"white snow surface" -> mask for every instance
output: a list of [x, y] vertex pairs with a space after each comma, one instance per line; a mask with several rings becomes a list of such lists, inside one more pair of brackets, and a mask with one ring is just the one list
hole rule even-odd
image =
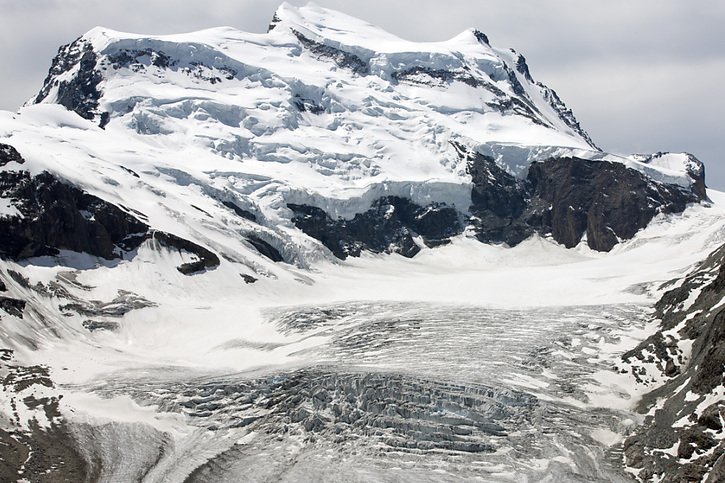
[[0, 198], [0, 217], [21, 217], [22, 215], [17, 208], [17, 207], [12, 204], [12, 201], [6, 198]]
[[[53, 376], [61, 383], [78, 383], [119, 368], [176, 367], [191, 371], [244, 371], [262, 367], [285, 367], [305, 365], [306, 349], [324, 343], [323, 339], [290, 337], [268, 323], [263, 313], [271, 307], [302, 305], [323, 306], [351, 301], [412, 302], [483, 306], [492, 308], [524, 310], [541, 307], [652, 303], [660, 294], [654, 289], [659, 283], [684, 275], [689, 268], [725, 241], [725, 195], [710, 190], [713, 206], [693, 206], [681, 215], [659, 217], [632, 240], [621, 244], [609, 253], [593, 252], [584, 245], [568, 250], [550, 240], [534, 237], [514, 248], [486, 245], [462, 235], [447, 246], [424, 250], [411, 260], [397, 255], [367, 255], [343, 262], [321, 259], [306, 269], [268, 262], [213, 227], [197, 226], [196, 235], [204, 234], [210, 246], [223, 247], [230, 256], [217, 269], [191, 277], [180, 274], [175, 268], [182, 261], [180, 254], [155, 250], [144, 244], [133, 259], [106, 265], [90, 257], [68, 254], [55, 259], [38, 259], [32, 264], [4, 264], [35, 282], [46, 283], [71, 270], [84, 289], [69, 288], [84, 299], [111, 301], [119, 290], [132, 291], [159, 305], [131, 312], [122, 318], [119, 332], [89, 332], [81, 327], [82, 317], [63, 317], [54, 306], [5, 276], [12, 294], [47, 307], [47, 313], [30, 315], [24, 320], [5, 324], [2, 337], [16, 350], [19, 358], [58, 367]], [[250, 272], [250, 266], [260, 269], [258, 283], [245, 285], [238, 275]], [[36, 341], [40, 350], [32, 351], [24, 345], [24, 338]], [[57, 333], [47, 332], [45, 318], [53, 319]], [[254, 348], [259, 344], [279, 346], [271, 351]], [[624, 344], [605, 350], [622, 352], [630, 347]], [[177, 234], [186, 225], [174, 219]], [[147, 212], [151, 218], [162, 219], [162, 213]]]

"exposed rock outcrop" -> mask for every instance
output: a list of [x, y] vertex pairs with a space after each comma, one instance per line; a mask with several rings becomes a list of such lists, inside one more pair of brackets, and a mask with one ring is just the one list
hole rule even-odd
[[178, 58], [173, 58], [164, 51], [157, 48], [132, 49], [122, 48], [103, 59], [102, 64], [105, 68], [109, 66], [116, 70], [124, 68], [128, 68], [134, 72], [143, 72], [153, 67], [163, 70], [177, 71], [197, 80], [207, 82], [213, 85], [224, 81], [233, 79], [239, 75], [239, 65], [222, 54], [216, 56], [213, 63], [208, 63], [193, 55], [203, 49], [202, 44], [190, 44], [185, 46], [186, 52], [179, 54], [177, 51]]
[[725, 294], [725, 245], [711, 254], [708, 259], [682, 281], [675, 282], [676, 287], [666, 292], [656, 305], [656, 317], [662, 321], [659, 330], [632, 350], [623, 355], [623, 362], [639, 383], [659, 385], [642, 399], [638, 410], [648, 414], [644, 425], [625, 442], [626, 463], [637, 470], [639, 479], [646, 482], [653, 481], [668, 483], [687, 481], [720, 482], [725, 478], [725, 433], [723, 429], [725, 413], [725, 309], [722, 305]]
[[688, 204], [706, 200], [704, 192], [694, 182], [690, 188], [656, 182], [641, 172], [619, 163], [567, 157], [553, 158], [533, 163], [524, 179], [512, 176], [491, 157], [469, 150], [454, 142], [457, 153], [465, 159], [472, 184], [469, 212], [459, 211], [455, 208], [435, 203], [422, 207], [405, 198], [391, 196], [378, 198], [368, 211], [356, 214], [352, 220], [333, 219], [321, 208], [305, 205], [287, 204], [294, 213], [293, 222], [307, 234], [319, 240], [339, 258], [358, 256], [363, 249], [375, 252], [396, 252], [408, 257], [414, 256], [421, 248], [414, 240], [419, 234], [425, 246], [432, 247], [447, 243], [451, 237], [463, 232], [461, 220], [467, 219], [477, 238], [484, 243], [505, 243], [513, 247], [535, 233], [550, 237], [568, 248], [576, 246], [584, 239], [590, 248], [600, 251], [609, 251], [622, 240], [630, 239], [659, 213], [681, 213]]
[[355, 54], [315, 41], [307, 37], [298, 31], [293, 30], [294, 35], [298, 38], [301, 44], [316, 55], [322, 58], [327, 58], [333, 61], [338, 67], [348, 69], [357, 74], [366, 76], [369, 72], [368, 64]]
[[491, 157], [465, 151], [458, 145], [459, 153], [466, 156], [473, 183], [471, 212], [478, 239], [488, 242], [502, 242], [515, 245], [535, 232], [548, 235], [568, 248], [578, 245], [585, 236], [588, 247], [600, 251], [609, 251], [622, 240], [630, 239], [659, 213], [680, 213], [689, 204], [707, 199], [695, 185], [689, 189], [680, 186], [655, 182], [640, 171], [631, 169], [620, 163], [588, 160], [572, 157], [551, 158], [531, 165], [525, 180], [519, 180], [500, 168]]
[[21, 366], [8, 362], [10, 358], [2, 358], [0, 365], [0, 382], [4, 396], [14, 410], [12, 413], [4, 414], [6, 418], [0, 432], [0, 446], [2, 450], [0, 461], [0, 481], [69, 482], [96, 481], [97, 477], [88, 471], [87, 463], [74, 443], [72, 432], [61, 416], [59, 406], [62, 397], [55, 388], [47, 368], [42, 366]]
[[[93, 120], [95, 116], [101, 114], [98, 110], [101, 93], [98, 86], [104, 78], [97, 68], [98, 56], [88, 40], [80, 38], [69, 44], [60, 47], [57, 54], [54, 58], [43, 86], [33, 102], [40, 103], [56, 89], [56, 102], [86, 119]], [[77, 67], [77, 72], [71, 75], [71, 71]]]
[[[554, 90], [539, 82], [535, 83], [542, 93], [544, 98], [558, 114], [568, 127], [585, 139], [590, 146], [595, 149], [599, 149], [587, 132], [583, 129], [578, 121], [575, 117], [572, 110], [568, 108], [561, 98], [557, 94]], [[523, 56], [520, 57], [525, 65], [525, 60], [523, 60]], [[528, 67], [526, 67], [526, 71], [528, 72]], [[518, 62], [516, 67], [519, 67]]]
[[457, 70], [434, 69], [420, 66], [415, 66], [404, 70], [394, 72], [390, 75], [395, 81], [419, 85], [444, 85], [449, 84], [454, 81], [458, 81], [473, 87], [485, 87], [498, 96], [504, 96], [505, 93], [488, 81], [475, 77], [463, 69]]
[[0, 143], [0, 167], [4, 166], [12, 162], [23, 164], [25, 161], [16, 149], [12, 146], [6, 144]]
[[63, 249], [86, 253], [108, 259], [121, 258], [125, 252], [134, 250], [144, 241], [148, 229], [147, 225], [114, 205], [63, 182], [47, 171], [33, 177], [27, 171], [2, 171], [0, 175], [0, 197], [10, 199], [20, 215], [0, 218], [0, 256], [16, 259], [47, 255], [56, 255]]
[[[18, 215], [0, 217], [0, 256], [16, 259], [59, 254], [61, 250], [81, 252], [107, 259], [117, 259], [134, 250], [150, 237], [165, 248], [171, 248], [194, 255], [197, 260], [180, 265], [177, 270], [187, 275], [217, 267], [220, 261], [217, 255], [202, 246], [169, 233], [153, 230], [134, 216], [107, 202], [61, 180], [46, 171], [34, 177], [25, 171], [0, 171], [0, 198], [9, 199], [17, 210]], [[6, 145], [0, 145], [0, 154], [5, 153], [15, 161], [22, 159], [15, 149]], [[247, 213], [238, 208], [236, 212]]]
[[687, 204], [704, 200], [699, 194], [676, 185], [671, 185], [655, 182], [639, 171], [628, 168], [620, 163], [587, 160], [571, 157], [564, 157], [531, 164], [527, 179], [532, 198], [532, 205], [541, 210], [541, 232], [549, 231], [555, 240], [569, 248], [577, 245], [585, 234], [589, 247], [599, 251], [609, 251], [621, 240], [630, 239], [658, 213], [680, 213], [686, 208]]
[[390, 196], [377, 199], [371, 208], [349, 220], [341, 219], [333, 220], [322, 209], [307, 205], [287, 204], [294, 214], [293, 219], [295, 225], [309, 235], [319, 240], [337, 257], [343, 259], [349, 256], [359, 256], [362, 250], [367, 250], [377, 253], [398, 253], [407, 257], [412, 257], [421, 250], [414, 238], [419, 237], [425, 245], [431, 247], [447, 243], [450, 237], [462, 232], [462, 227], [456, 209], [440, 204], [434, 204], [424, 207], [419, 206], [405, 198]]
[[155, 307], [156, 304], [134, 293], [122, 290], [119, 290], [116, 297], [109, 302], [104, 302], [96, 300], [86, 300], [73, 297], [73, 301], [59, 307], [61, 311], [66, 313], [73, 312], [82, 315], [96, 317], [121, 317], [134, 310], [150, 307]]
[[522, 219], [529, 203], [529, 195], [524, 181], [516, 178], [500, 167], [492, 158], [478, 154], [466, 154], [461, 146], [456, 146], [460, 154], [468, 157], [467, 170], [471, 177], [473, 185], [471, 193], [471, 225], [475, 228], [476, 237], [483, 242], [505, 242], [512, 246], [517, 244], [533, 234], [539, 223], [532, 223], [528, 224]]
[[26, 306], [26, 302], [22, 300], [4, 296], [0, 296], [0, 309], [9, 314], [15, 316], [19, 318], [23, 318], [23, 312]]
[[177, 270], [183, 274], [188, 275], [194, 274], [202, 271], [214, 269], [219, 266], [220, 262], [218, 256], [209, 250], [195, 243], [172, 234], [156, 230], [152, 230], [150, 234], [151, 239], [163, 247], [170, 249], [175, 249], [181, 252], [189, 253], [195, 256], [197, 260], [190, 262], [184, 263], [177, 267]]
[[82, 323], [84, 328], [91, 332], [100, 331], [98, 330], [109, 331], [116, 331], [120, 327], [119, 323], [110, 321], [101, 321], [87, 320]]

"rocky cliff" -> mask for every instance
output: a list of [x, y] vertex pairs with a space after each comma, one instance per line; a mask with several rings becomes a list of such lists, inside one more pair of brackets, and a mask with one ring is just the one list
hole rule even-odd
[[[621, 241], [630, 239], [658, 214], [682, 213], [689, 203], [707, 201], [706, 195], [693, 184], [686, 188], [680, 185], [656, 182], [641, 172], [616, 162], [590, 160], [573, 157], [551, 158], [532, 164], [525, 179], [519, 179], [505, 171], [489, 156], [465, 150], [464, 146], [456, 145], [459, 154], [467, 160], [467, 170], [471, 177], [470, 205], [466, 212], [437, 202], [423, 207], [401, 197], [379, 197], [368, 211], [355, 214], [353, 220], [333, 219], [319, 207], [294, 204], [287, 205], [295, 214], [292, 220], [305, 233], [319, 240], [339, 258], [359, 255], [362, 249], [374, 252], [396, 252], [410, 258], [420, 251], [421, 246], [434, 247], [448, 242], [451, 237], [461, 234], [466, 226], [470, 226], [478, 239], [485, 243], [503, 243], [514, 246], [535, 234], [550, 237], [569, 249], [584, 240], [589, 247], [598, 251], [608, 251]], [[704, 185], [704, 174], [694, 170], [690, 174], [694, 182]]]

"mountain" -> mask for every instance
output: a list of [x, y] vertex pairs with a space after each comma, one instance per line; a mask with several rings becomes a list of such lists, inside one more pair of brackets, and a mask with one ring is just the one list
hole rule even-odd
[[[285, 3], [275, 12], [267, 34], [250, 34], [227, 27], [168, 36], [138, 35], [97, 28], [60, 48], [38, 93], [16, 113], [0, 112], [0, 353], [3, 391], [0, 397], [0, 440], [4, 445], [1, 478], [94, 481], [340, 480], [341, 475], [363, 481], [400, 470], [400, 481], [428, 479], [516, 481], [517, 475], [573, 481], [649, 481], [663, 474], [719, 474], [716, 407], [722, 396], [713, 381], [682, 394], [693, 380], [706, 376], [701, 351], [719, 350], [718, 317], [680, 314], [693, 292], [665, 292], [674, 276], [684, 288], [707, 278], [721, 262], [717, 254], [691, 275], [689, 270], [725, 242], [725, 198], [705, 186], [705, 167], [690, 153], [616, 155], [599, 149], [556, 93], [532, 77], [523, 55], [493, 46], [485, 34], [472, 28], [445, 42], [413, 43], [340, 13], [310, 5], [298, 8]], [[694, 466], [660, 457], [662, 426], [685, 413], [699, 415], [705, 400], [711, 417], [665, 438], [690, 438], [709, 454]], [[721, 287], [713, 281], [710, 298], [694, 302], [699, 314], [714, 310]], [[634, 425], [656, 393], [668, 401], [640, 425]], [[654, 364], [662, 374], [646, 382], [636, 360]], [[672, 346], [661, 334], [690, 321]], [[698, 336], [690, 358], [673, 349]]]
[[[687, 203], [705, 200], [704, 169], [691, 155], [660, 154], [624, 158], [600, 152], [555, 92], [532, 78], [523, 55], [492, 47], [483, 33], [471, 29], [446, 42], [419, 44], [405, 41], [358, 20], [311, 6], [298, 9], [284, 3], [275, 15], [267, 35], [250, 34], [224, 28], [177, 36], [149, 37], [96, 28], [59, 51], [41, 90], [30, 104], [64, 106], [102, 129], [82, 125], [84, 143], [98, 145], [98, 160], [127, 158], [125, 167], [145, 178], [144, 171], [164, 174], [173, 185], [193, 184], [207, 193], [195, 206], [209, 213], [236, 213], [223, 202], [258, 216], [249, 220], [267, 228], [262, 238], [295, 264], [330, 253], [315, 247], [313, 256], [294, 246], [303, 243], [278, 230], [280, 223], [293, 224], [341, 259], [364, 250], [398, 252], [410, 257], [422, 248], [444, 243], [470, 226], [481, 241], [517, 244], [535, 233], [546, 234], [568, 247], [576, 246], [584, 236], [592, 249], [608, 251], [621, 239], [629, 239], [659, 212], [681, 212]], [[150, 209], [127, 200], [128, 206], [144, 214]], [[571, 197], [570, 184], [586, 186]], [[361, 227], [373, 225], [376, 235]], [[392, 209], [397, 216], [380, 216]], [[179, 211], [189, 212], [191, 201]], [[123, 173], [133, 183], [133, 173]], [[135, 145], [125, 146], [130, 136]]]

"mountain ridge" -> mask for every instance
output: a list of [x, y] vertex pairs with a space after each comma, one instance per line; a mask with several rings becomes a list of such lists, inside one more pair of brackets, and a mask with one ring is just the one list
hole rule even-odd
[[[208, 163], [218, 163], [221, 156], [238, 162], [244, 177], [268, 177], [272, 196], [236, 196], [238, 204], [251, 212], [263, 213], [271, 230], [281, 221], [294, 226], [290, 205], [320, 208], [333, 220], [361, 215], [386, 196], [411, 199], [422, 211], [432, 204], [455, 209], [463, 223], [443, 229], [435, 238], [443, 241], [471, 224], [482, 241], [514, 245], [537, 231], [571, 247], [587, 232], [582, 223], [546, 215], [546, 207], [531, 198], [526, 177], [532, 162], [569, 158], [617, 163], [633, 169], [621, 172], [639, 186], [672, 185], [664, 198], [647, 196], [640, 187], [641, 200], [626, 202], [641, 207], [657, 200], [649, 215], [632, 226], [613, 230], [606, 219], [589, 226], [591, 248], [608, 251], [618, 240], [629, 238], [660, 210], [681, 212], [685, 203], [706, 201], [703, 166], [691, 155], [616, 156], [599, 151], [554, 91], [533, 79], [523, 56], [511, 50], [494, 49], [485, 35], [471, 29], [445, 42], [419, 43], [405, 41], [356, 19], [314, 6], [297, 8], [283, 3], [268, 34], [248, 34], [226, 27], [187, 34], [164, 36], [133, 35], [96, 28], [60, 50], [34, 103], [57, 103], [119, 135], [135, 134], [139, 142], [156, 147], [177, 143], [190, 149], [209, 152]], [[506, 208], [464, 200], [469, 189], [474, 197], [483, 190], [472, 181], [471, 151], [490, 161], [499, 178], [514, 178], [504, 182], [528, 207], [501, 217]], [[389, 245], [376, 245], [375, 251], [397, 251], [396, 242], [407, 244], [412, 255], [416, 229], [407, 225], [399, 235], [388, 234]], [[197, 176], [171, 166], [184, 180], [218, 193], [208, 175]], [[579, 219], [587, 219], [593, 199], [575, 207]], [[566, 227], [553, 225], [570, 224], [575, 233], [563, 237]], [[366, 249], [373, 246], [361, 240], [350, 240]], [[493, 226], [481, 228], [481, 218]], [[607, 163], [592, 165], [603, 170]]]

